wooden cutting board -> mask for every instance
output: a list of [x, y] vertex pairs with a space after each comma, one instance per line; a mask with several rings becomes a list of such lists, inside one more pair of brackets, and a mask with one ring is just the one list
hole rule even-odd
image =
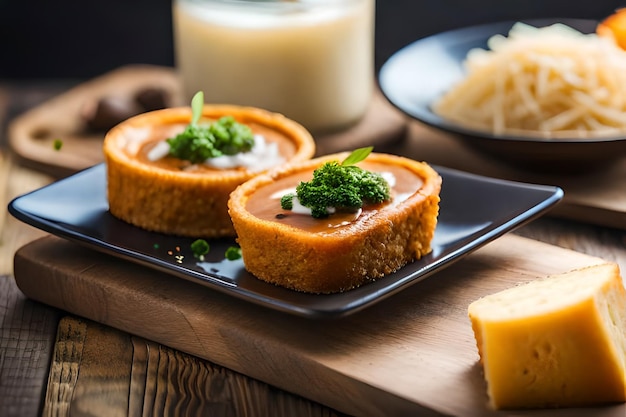
[[477, 298], [536, 278], [602, 262], [600, 259], [509, 234], [487, 245], [435, 275], [365, 310], [340, 319], [316, 321], [269, 310], [199, 286], [190, 282], [80, 246], [56, 237], [49, 236], [22, 247], [15, 256], [15, 276], [18, 286], [28, 297], [104, 324], [193, 355], [354, 416], [415, 415], [503, 416], [508, 415], [551, 416], [625, 416], [626, 404], [575, 410], [540, 410], [529, 413], [494, 412], [488, 409], [486, 392], [472, 331], [467, 316], [467, 306]]

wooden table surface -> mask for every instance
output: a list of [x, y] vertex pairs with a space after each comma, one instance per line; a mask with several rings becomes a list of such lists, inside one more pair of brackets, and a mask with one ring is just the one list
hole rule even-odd
[[[166, 347], [66, 313], [62, 311], [28, 299], [17, 289], [13, 276], [13, 257], [17, 248], [46, 234], [14, 219], [3, 208], [0, 212], [1, 233], [0, 238], [0, 416], [71, 415], [86, 415], [93, 411], [104, 410], [113, 415], [148, 415], [163, 414], [165, 410], [177, 410], [182, 414], [181, 407], [165, 406], [183, 371], [203, 376], [195, 379], [203, 384], [190, 398], [204, 402], [218, 415], [317, 415], [343, 415], [325, 406], [288, 393], [237, 373]], [[7, 148], [6, 128], [11, 119], [75, 84], [71, 81], [12, 84], [0, 84], [0, 123], [2, 127], [0, 142], [0, 202], [5, 208], [12, 198], [50, 183], [56, 178], [19, 164]], [[626, 228], [611, 228], [563, 218], [543, 217], [517, 229], [513, 233], [619, 263], [622, 271], [626, 271]], [[82, 369], [84, 374], [81, 395], [68, 395], [64, 388], [79, 376]], [[169, 377], [164, 377], [161, 367], [151, 374], [147, 369], [155, 363], [164, 363], [169, 360]], [[128, 362], [129, 352], [146, 357], [143, 363]], [[129, 380], [127, 384], [111, 383], [114, 375], [121, 376]], [[137, 381], [130, 381], [130, 374], [144, 376], [139, 389]], [[142, 373], [129, 367], [145, 366]], [[133, 395], [128, 391], [141, 390], [141, 395]], [[170, 384], [157, 384], [165, 378]], [[412, 128], [422, 129], [413, 122]]]

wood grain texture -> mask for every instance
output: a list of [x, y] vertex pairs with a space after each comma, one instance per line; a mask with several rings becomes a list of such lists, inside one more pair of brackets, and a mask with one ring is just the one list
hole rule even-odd
[[[351, 415], [432, 415], [505, 416], [487, 408], [486, 391], [466, 310], [470, 302], [481, 296], [539, 277], [597, 263], [603, 260], [511, 235], [506, 235], [428, 279], [370, 308], [339, 320], [315, 321], [290, 316], [239, 301], [227, 295], [200, 288], [195, 284], [102, 254], [54, 237], [47, 237], [23, 247], [16, 255], [16, 279], [24, 294], [70, 312], [207, 360]], [[626, 404], [579, 410], [543, 410], [535, 412], [531, 416], [624, 416]]]
[[64, 416], [69, 415], [69, 409], [74, 393], [78, 377], [86, 335], [86, 323], [80, 320], [70, 321], [64, 320], [59, 323], [48, 379], [43, 411], [42, 416]]
[[[134, 65], [124, 67], [78, 85], [31, 108], [11, 120], [7, 131], [9, 145], [22, 164], [57, 177], [65, 176], [103, 161], [102, 146], [104, 132], [86, 130], [83, 114], [85, 107], [91, 105], [103, 97], [123, 97], [131, 96], [144, 87], [158, 86], [172, 94], [172, 103], [180, 104], [181, 98], [177, 95], [178, 83], [175, 73], [171, 69], [147, 65]], [[56, 139], [62, 140], [63, 145], [60, 151], [54, 150], [53, 143]]]
[[49, 176], [39, 173], [34, 173], [16, 164], [12, 155], [0, 149], [0, 207], [3, 207], [0, 211], [0, 274], [11, 274], [13, 270], [13, 255], [17, 249], [26, 243], [46, 235], [44, 232], [17, 220], [8, 214], [6, 207], [13, 198], [41, 187], [53, 181]]
[[561, 247], [605, 259], [609, 261], [615, 262], [619, 265], [625, 280], [626, 262], [626, 230], [596, 227], [592, 225], [544, 216], [514, 231], [515, 234]]
[[43, 409], [43, 417], [77, 417], [98, 415], [116, 417], [205, 416], [236, 417], [269, 416], [340, 417], [338, 413], [297, 396], [291, 395], [265, 384], [198, 358], [88, 320], [73, 316], [66, 316], [60, 321], [50, 370], [48, 386]]
[[[13, 255], [18, 247], [26, 243], [31, 238], [40, 237], [46, 234], [20, 223], [10, 217], [4, 207], [0, 212], [0, 416], [7, 417], [35, 416], [40, 415], [50, 355], [52, 348], [59, 311], [26, 298], [20, 291], [11, 275], [13, 268]], [[5, 207], [21, 188], [23, 184], [18, 176], [13, 175], [14, 165], [5, 145], [5, 119], [9, 112], [9, 102], [8, 95], [4, 89], [0, 88], [0, 206]], [[33, 184], [28, 180], [28, 186], [41, 186], [41, 183]]]
[[0, 416], [7, 417], [33, 416], [40, 415], [40, 408], [45, 390], [45, 384], [49, 361], [49, 357], [54, 341], [56, 325], [60, 312], [47, 306], [26, 298], [19, 290], [12, 276], [0, 275]]

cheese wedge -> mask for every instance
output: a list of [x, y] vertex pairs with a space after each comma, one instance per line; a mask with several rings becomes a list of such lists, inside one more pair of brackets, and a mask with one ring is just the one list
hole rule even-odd
[[490, 404], [494, 409], [561, 407], [574, 407], [626, 401], [626, 292], [617, 264], [608, 263], [576, 270], [534, 281], [487, 296], [471, 303], [468, 310], [484, 372]]

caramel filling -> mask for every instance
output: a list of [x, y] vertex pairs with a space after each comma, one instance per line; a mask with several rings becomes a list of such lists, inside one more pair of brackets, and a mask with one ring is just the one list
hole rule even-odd
[[295, 213], [289, 210], [282, 210], [279, 197], [289, 192], [295, 192], [295, 187], [302, 181], [309, 181], [312, 177], [312, 170], [307, 172], [299, 172], [277, 180], [257, 190], [247, 201], [246, 208], [250, 213], [259, 219], [278, 222], [313, 233], [331, 233], [350, 227], [355, 227], [381, 210], [393, 208], [421, 189], [423, 185], [423, 179], [413, 172], [401, 166], [391, 165], [366, 161], [357, 165], [362, 168], [376, 173], [391, 173], [395, 178], [395, 183], [392, 187], [391, 200], [382, 204], [368, 205], [355, 212], [347, 211], [338, 211], [326, 218], [318, 219], [306, 214]]
[[[203, 164], [196, 164], [170, 156], [166, 156], [156, 160], [151, 160], [148, 156], [151, 150], [161, 142], [168, 138], [173, 137], [184, 130], [187, 125], [183, 123], [171, 124], [158, 125], [147, 127], [128, 127], [124, 133], [125, 141], [123, 148], [126, 154], [131, 158], [135, 158], [143, 164], [154, 166], [162, 169], [176, 171], [185, 170], [203, 173], [208, 172], [222, 171], [222, 170]], [[281, 133], [259, 124], [255, 123], [246, 123], [253, 130], [254, 134], [262, 135], [268, 143], [277, 143], [280, 155], [286, 160], [290, 159], [296, 152], [296, 144], [286, 136]], [[241, 167], [232, 170], [245, 170], [245, 168]]]

